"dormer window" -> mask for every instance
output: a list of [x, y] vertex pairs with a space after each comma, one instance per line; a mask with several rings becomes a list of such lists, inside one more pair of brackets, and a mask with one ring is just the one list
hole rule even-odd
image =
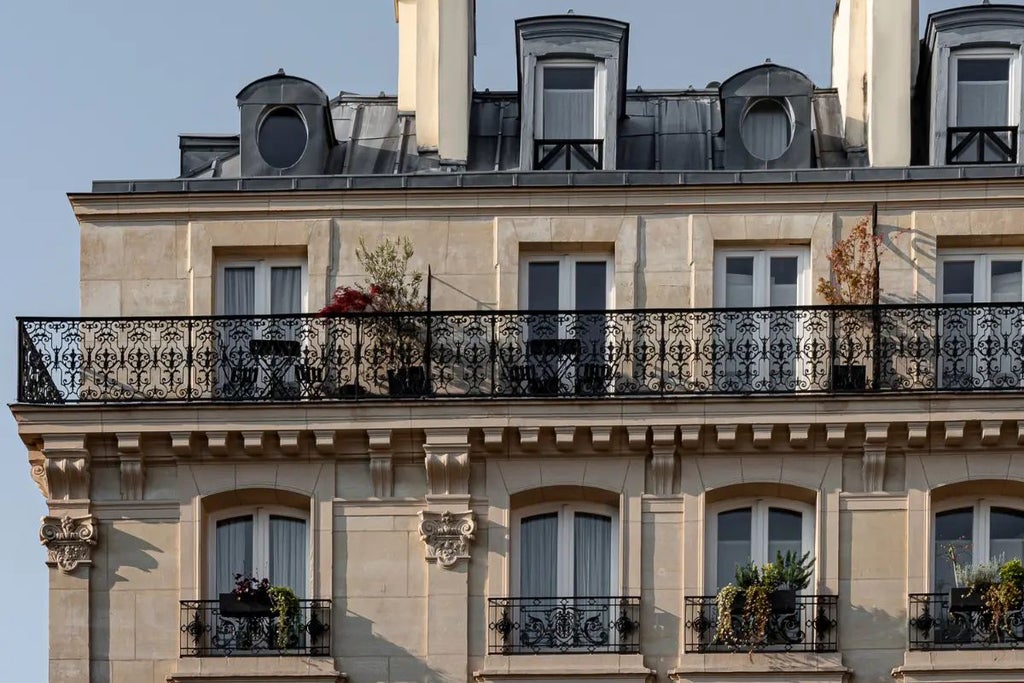
[[259, 126], [257, 145], [260, 153], [266, 163], [275, 169], [288, 169], [300, 160], [307, 144], [307, 132], [305, 124], [298, 111], [290, 107], [276, 107], [268, 112]]
[[952, 56], [950, 65], [949, 114], [947, 164], [1011, 163], [1016, 161], [1017, 113], [1016, 62], [1013, 54], [1005, 50], [968, 50]]
[[741, 125], [741, 137], [747, 149], [754, 157], [766, 161], [772, 161], [781, 157], [790, 146], [792, 139], [792, 123], [790, 115], [783, 102], [770, 98], [755, 100], [745, 113]]
[[537, 76], [535, 163], [537, 169], [591, 170], [603, 168], [603, 127], [604, 118], [600, 82], [601, 69], [595, 64], [564, 62], [559, 61], [539, 65]]

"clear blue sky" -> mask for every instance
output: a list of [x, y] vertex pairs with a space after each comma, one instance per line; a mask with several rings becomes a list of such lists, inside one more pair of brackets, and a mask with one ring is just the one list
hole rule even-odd
[[[141, 2], [137, 0], [41, 0], [34, 2], [5, 2], [0, 10], [0, 188], [5, 280], [0, 290], [0, 397], [15, 399], [16, 315], [77, 315], [78, 230], [64, 193], [88, 190], [92, 179], [170, 177], [177, 173], [177, 134], [184, 132], [234, 133], [239, 125], [233, 96], [243, 85], [280, 67], [319, 83], [332, 96], [340, 90], [365, 93], [395, 90], [397, 41], [392, 0], [305, 0], [287, 3], [268, 0], [177, 0], [173, 2]], [[631, 22], [628, 85], [648, 88], [701, 86], [768, 59], [805, 71], [820, 87], [829, 85], [832, 0], [478, 0], [477, 88], [515, 88], [514, 18], [573, 10]], [[0, 647], [7, 655], [1, 679], [19, 683], [46, 680], [47, 571], [37, 535], [44, 502], [29, 477], [26, 454], [10, 417], [0, 417], [0, 519], [8, 520], [0, 582], [5, 588]], [[922, 0], [922, 14], [966, 3], [947, 0]]]

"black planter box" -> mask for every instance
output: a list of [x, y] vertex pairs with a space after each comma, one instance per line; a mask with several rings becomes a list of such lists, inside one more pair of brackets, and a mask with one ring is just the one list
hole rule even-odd
[[867, 387], [866, 366], [862, 365], [832, 365], [832, 389], [836, 391], [864, 391]]
[[431, 393], [425, 369], [422, 365], [387, 370], [389, 396], [408, 397], [423, 396]]
[[772, 592], [770, 597], [772, 610], [773, 614], [791, 614], [796, 612], [796, 591], [791, 589], [777, 589]]
[[951, 588], [949, 595], [949, 603], [951, 611], [979, 611], [985, 607], [983, 598], [986, 588]]
[[219, 611], [222, 616], [233, 617], [268, 617], [272, 615], [272, 606], [269, 596], [264, 599], [250, 598], [241, 598], [233, 593], [220, 593], [219, 598]]

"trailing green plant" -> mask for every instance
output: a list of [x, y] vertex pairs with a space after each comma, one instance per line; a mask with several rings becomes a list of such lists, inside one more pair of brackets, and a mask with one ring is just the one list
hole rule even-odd
[[800, 591], [808, 588], [813, 571], [815, 561], [810, 552], [805, 552], [802, 556], [798, 553], [793, 551], [787, 551], [784, 556], [779, 550], [774, 564], [778, 566], [781, 577], [779, 585], [795, 591]]
[[1004, 585], [1011, 585], [1024, 590], [1024, 564], [1020, 559], [1014, 558], [1003, 563], [999, 570], [1000, 583]]
[[272, 610], [276, 618], [276, 646], [282, 650], [288, 646], [294, 620], [299, 614], [300, 606], [299, 599], [291, 588], [284, 586], [271, 586], [268, 591], [271, 599]]
[[744, 621], [748, 628], [747, 638], [752, 651], [757, 644], [765, 643], [772, 612], [770, 595], [773, 589], [764, 583], [749, 587], [746, 591], [746, 600], [743, 612]]
[[717, 617], [716, 629], [714, 638], [716, 642], [725, 643], [733, 643], [735, 639], [733, 619], [733, 610], [736, 599], [742, 591], [734, 584], [730, 583], [720, 589], [716, 597]]

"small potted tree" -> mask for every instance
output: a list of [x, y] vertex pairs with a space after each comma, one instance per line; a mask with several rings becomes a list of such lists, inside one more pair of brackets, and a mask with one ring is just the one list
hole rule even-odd
[[[862, 306], [877, 305], [881, 291], [878, 278], [879, 248], [884, 240], [873, 232], [874, 212], [860, 220], [847, 237], [835, 243], [827, 257], [831, 271], [831, 279], [819, 278], [817, 292], [831, 306]], [[866, 364], [856, 361], [864, 357], [858, 353], [857, 336], [863, 336], [864, 330], [870, 330], [877, 321], [869, 322], [863, 312], [854, 310], [849, 312], [849, 317], [842, 316], [838, 325], [834, 316], [832, 322], [833, 359], [831, 387], [836, 391], [863, 391], [867, 384]], [[870, 334], [862, 340], [865, 349], [870, 348]]]

